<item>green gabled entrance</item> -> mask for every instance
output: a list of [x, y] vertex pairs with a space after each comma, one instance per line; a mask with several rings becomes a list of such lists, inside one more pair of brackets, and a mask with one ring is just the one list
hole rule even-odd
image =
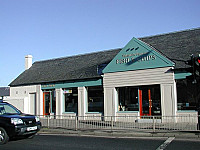
[[152, 47], [149, 45], [136, 38], [132, 38], [129, 42], [115, 57], [105, 68], [103, 71], [103, 73], [114, 72], [126, 71], [133, 70], [148, 69], [152, 68], [169, 67], [174, 66], [174, 63], [166, 57], [164, 56]]

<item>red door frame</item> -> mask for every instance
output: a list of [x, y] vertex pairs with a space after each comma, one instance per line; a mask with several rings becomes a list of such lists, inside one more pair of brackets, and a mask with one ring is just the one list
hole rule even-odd
[[151, 110], [152, 108], [152, 104], [151, 95], [151, 91], [149, 88], [148, 91], [149, 106], [149, 114], [143, 114], [142, 100], [142, 89], [139, 89], [139, 96], [140, 110], [140, 116], [151, 116], [152, 114]]
[[[43, 92], [43, 115], [49, 115], [51, 113], [45, 113], [45, 94], [48, 94], [46, 93], [50, 94], [50, 92]], [[51, 100], [50, 101], [51, 103]], [[49, 105], [49, 107], [50, 107], [50, 106]]]

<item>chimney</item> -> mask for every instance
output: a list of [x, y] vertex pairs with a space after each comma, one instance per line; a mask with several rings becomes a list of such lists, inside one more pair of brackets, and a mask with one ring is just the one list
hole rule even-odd
[[25, 70], [29, 69], [32, 65], [32, 55], [29, 55], [25, 56]]

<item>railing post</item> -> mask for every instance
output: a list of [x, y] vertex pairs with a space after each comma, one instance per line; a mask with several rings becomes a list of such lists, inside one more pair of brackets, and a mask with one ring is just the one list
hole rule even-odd
[[155, 116], [153, 116], [153, 132], [155, 132]]
[[50, 117], [48, 115], [47, 117], [47, 128], [51, 127], [50, 126], [50, 119], [49, 121]]
[[113, 130], [113, 116], [111, 116], [111, 133]]
[[75, 131], [77, 131], [78, 124], [76, 123], [78, 123], [77, 119], [78, 121], [78, 116], [75, 116]]
[[200, 116], [198, 114], [197, 117], [197, 129], [199, 132], [200, 128], [199, 129], [200, 126], [200, 121], [199, 123], [200, 119]]

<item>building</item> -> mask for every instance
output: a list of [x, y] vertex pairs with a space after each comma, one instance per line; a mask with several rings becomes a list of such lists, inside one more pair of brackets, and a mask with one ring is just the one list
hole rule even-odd
[[0, 100], [4, 100], [9, 98], [10, 94], [10, 88], [8, 87], [0, 87]]
[[[174, 68], [183, 68], [188, 67], [184, 61], [190, 59], [191, 54], [195, 55], [200, 54], [200, 28], [194, 29], [140, 38], [132, 38], [125, 47], [120, 49], [115, 49], [80, 55], [42, 61], [38, 61], [32, 64], [32, 56], [28, 55], [25, 59], [25, 71], [18, 76], [14, 81], [10, 83], [10, 103], [12, 103], [26, 113], [41, 115], [47, 115], [52, 114], [56, 115], [87, 116], [152, 116], [177, 116], [185, 114], [192, 115], [197, 115], [197, 104], [200, 97], [198, 96], [194, 97], [194, 91], [195, 87], [200, 85], [190, 83], [186, 78], [190, 73], [183, 71], [175, 71]], [[196, 91], [197, 95], [200, 92]]]

